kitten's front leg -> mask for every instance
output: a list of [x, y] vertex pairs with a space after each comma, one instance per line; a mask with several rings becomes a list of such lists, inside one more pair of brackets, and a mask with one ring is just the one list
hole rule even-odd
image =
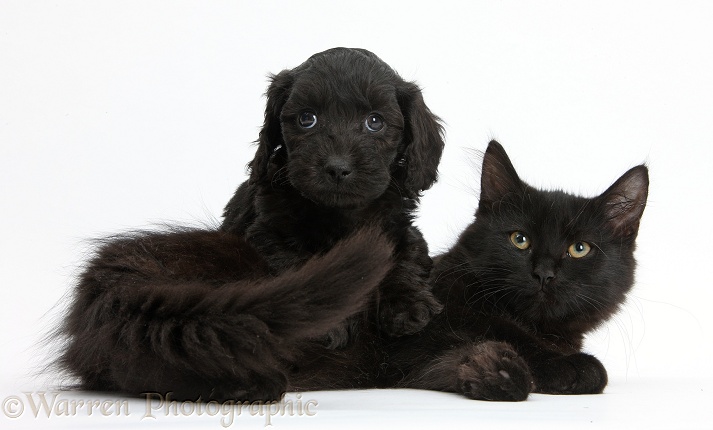
[[413, 372], [400, 386], [404, 387], [425, 389], [459, 393], [476, 400], [501, 401], [521, 401], [526, 400], [533, 387], [533, 380], [527, 364], [509, 344], [503, 342], [485, 341], [461, 346], [438, 357], [423, 367]]
[[428, 280], [433, 263], [428, 254], [427, 245], [420, 232], [414, 227], [410, 227], [405, 233], [405, 238], [399, 245], [395, 259], [398, 262], [382, 283], [381, 296], [379, 300], [379, 320], [382, 331], [391, 336], [399, 336], [416, 333], [425, 327], [435, 314], [440, 313], [443, 307], [433, 295]]
[[483, 321], [479, 321], [480, 325], [488, 327], [486, 337], [490, 339], [509, 342], [514, 345], [519, 355], [525, 359], [529, 365], [535, 381], [535, 391], [540, 393], [555, 394], [597, 394], [602, 392], [607, 383], [607, 373], [601, 362], [589, 354], [578, 352], [571, 353], [572, 348], [544, 341], [538, 338], [512, 322], [495, 318]]
[[606, 369], [598, 359], [586, 353], [576, 353], [569, 355], [533, 359], [528, 360], [535, 379], [535, 392], [550, 394], [600, 394], [607, 384], [608, 380]]

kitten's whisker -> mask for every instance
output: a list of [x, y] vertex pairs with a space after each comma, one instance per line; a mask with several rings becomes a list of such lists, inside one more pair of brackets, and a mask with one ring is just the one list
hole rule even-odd
[[592, 247], [593, 246], [606, 257], [608, 258], [608, 255], [606, 253], [599, 244], [595, 243], [591, 243]]

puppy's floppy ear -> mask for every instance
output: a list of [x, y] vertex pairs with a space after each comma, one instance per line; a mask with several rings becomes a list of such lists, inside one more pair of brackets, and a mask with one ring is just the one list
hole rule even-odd
[[405, 82], [397, 88], [397, 99], [403, 115], [405, 125], [403, 141], [400, 157], [404, 159], [396, 161], [405, 171], [404, 186], [411, 197], [418, 196], [420, 192], [430, 188], [437, 178], [437, 170], [444, 146], [443, 133], [443, 128], [438, 117], [431, 112], [424, 102], [420, 88], [414, 83]]
[[280, 117], [282, 109], [290, 93], [294, 79], [294, 77], [291, 70], [284, 70], [278, 74], [270, 77], [271, 82], [266, 93], [267, 102], [264, 117], [264, 124], [259, 134], [258, 147], [254, 158], [249, 164], [250, 172], [250, 182], [258, 182], [267, 179], [268, 171], [268, 167], [274, 152], [279, 146], [284, 145]]

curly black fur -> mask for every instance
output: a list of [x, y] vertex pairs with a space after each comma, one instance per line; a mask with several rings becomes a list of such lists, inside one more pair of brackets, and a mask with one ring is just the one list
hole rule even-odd
[[[225, 209], [223, 230], [243, 235], [265, 256], [273, 274], [301, 264], [310, 257], [330, 249], [337, 241], [363, 225], [379, 225], [395, 244], [395, 265], [384, 281], [379, 300], [380, 329], [387, 334], [396, 336], [419, 331], [441, 307], [430, 294], [427, 280], [431, 267], [427, 246], [421, 234], [411, 223], [420, 193], [430, 187], [437, 178], [437, 168], [444, 145], [439, 120], [427, 107], [417, 86], [400, 78], [398, 74], [371, 52], [359, 49], [336, 48], [314, 55], [296, 69], [282, 71], [273, 78], [268, 90], [264, 125], [260, 133], [257, 151], [250, 165], [250, 179], [241, 185]], [[343, 346], [348, 339], [336, 332], [332, 334], [334, 345]], [[302, 115], [310, 115], [309, 129], [300, 124]], [[382, 126], [375, 131], [368, 122], [375, 117]]]
[[375, 55], [365, 50], [338, 48], [317, 54], [300, 66], [274, 76], [268, 91], [264, 124], [248, 182], [242, 184], [226, 208], [224, 226], [218, 231], [207, 229], [143, 232], [104, 239], [79, 278], [61, 334], [66, 340], [58, 365], [85, 389], [138, 395], [144, 392], [171, 393], [174, 399], [270, 401], [291, 389], [320, 389], [376, 386], [381, 359], [381, 333], [395, 335], [413, 332], [423, 327], [440, 308], [426, 283], [432, 264], [424, 239], [411, 222], [420, 192], [434, 183], [443, 146], [440, 123], [424, 104], [418, 86], [404, 81]]

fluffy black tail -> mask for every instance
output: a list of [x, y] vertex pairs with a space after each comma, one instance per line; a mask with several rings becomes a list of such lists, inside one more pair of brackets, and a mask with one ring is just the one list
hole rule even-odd
[[79, 379], [81, 388], [104, 391], [119, 391], [137, 395], [145, 392], [172, 393], [174, 398], [195, 399], [272, 400], [281, 396], [287, 385], [284, 366], [299, 353], [302, 340], [324, 335], [364, 307], [391, 266], [392, 244], [375, 230], [365, 229], [340, 242], [324, 255], [314, 257], [301, 267], [289, 270], [277, 276], [271, 276], [259, 255], [243, 239], [230, 233], [198, 230], [163, 233], [143, 233], [106, 240], [80, 277], [63, 330], [67, 342], [59, 361], [60, 367]]

